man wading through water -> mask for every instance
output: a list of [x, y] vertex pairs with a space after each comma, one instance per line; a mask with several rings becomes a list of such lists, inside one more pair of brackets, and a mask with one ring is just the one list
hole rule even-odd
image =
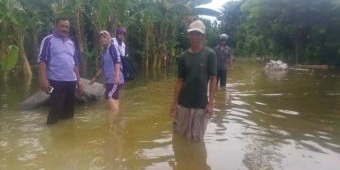
[[[200, 141], [203, 140], [208, 121], [213, 112], [213, 106], [216, 89], [217, 61], [215, 52], [211, 49], [205, 46], [203, 42], [205, 39], [205, 26], [203, 22], [198, 19], [190, 24], [187, 31], [188, 35], [187, 35], [190, 42], [190, 48], [181, 54], [178, 61], [178, 78], [176, 82], [173, 102], [170, 111], [170, 116], [174, 118], [173, 127], [174, 133], [181, 134], [191, 139]], [[207, 94], [208, 88], [208, 82], [209, 84], [209, 99]]]
[[46, 123], [49, 125], [57, 123], [61, 119], [68, 119], [74, 117], [75, 92], [77, 88], [80, 93], [84, 90], [80, 82], [79, 68], [78, 70], [79, 59], [76, 53], [75, 43], [69, 38], [69, 30], [70, 24], [68, 19], [64, 18], [58, 18], [55, 22], [55, 28], [53, 34], [46, 36], [42, 41], [39, 54], [39, 75], [40, 89], [50, 94], [50, 108]]
[[219, 43], [214, 49], [216, 53], [217, 57], [217, 82], [216, 80], [217, 86], [219, 81], [219, 83], [221, 88], [226, 88], [227, 80], [227, 75], [230, 70], [232, 70], [232, 65], [231, 50], [229, 46], [227, 45], [228, 35], [224, 34], [221, 34], [219, 37]]

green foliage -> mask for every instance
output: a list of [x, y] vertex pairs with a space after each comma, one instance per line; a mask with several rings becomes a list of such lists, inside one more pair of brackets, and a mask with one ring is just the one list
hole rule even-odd
[[228, 3], [225, 8], [222, 28], [230, 32], [236, 41], [233, 44], [236, 52], [240, 55], [271, 56], [283, 59], [288, 62], [303, 63], [311, 63], [316, 64], [321, 63], [334, 65], [339, 64], [340, 60], [339, 51], [340, 36], [335, 30], [340, 30], [340, 23], [339, 12], [340, 10], [339, 1], [335, 0], [303, 0], [299, 1], [293, 0], [245, 0]]
[[11, 70], [15, 67], [16, 64], [18, 59], [19, 49], [17, 46], [11, 45], [12, 46], [8, 46], [8, 48], [6, 52], [3, 56], [0, 56], [0, 64], [1, 72], [7, 72]]
[[[54, 20], [58, 17], [66, 17], [70, 19], [71, 27], [70, 35], [79, 46], [78, 50], [82, 57], [84, 63], [83, 67], [93, 68], [100, 49], [97, 37], [99, 30], [106, 29], [114, 35], [114, 31], [120, 22], [127, 28], [127, 44], [130, 57], [135, 58], [138, 62], [139, 66], [158, 68], [165, 65], [169, 61], [176, 55], [174, 48], [186, 40], [186, 27], [193, 18], [192, 7], [202, 4], [211, 2], [211, 0], [136, 0], [49, 0], [0, 0], [0, 37], [2, 41], [0, 43], [0, 54], [4, 53], [9, 45], [16, 45], [19, 49], [19, 59], [20, 63], [27, 63], [22, 66], [27, 69], [28, 62], [34, 63], [38, 54], [39, 44], [43, 37], [49, 34], [53, 31]], [[207, 23], [209, 36], [207, 44], [213, 46], [219, 33], [218, 26]]]

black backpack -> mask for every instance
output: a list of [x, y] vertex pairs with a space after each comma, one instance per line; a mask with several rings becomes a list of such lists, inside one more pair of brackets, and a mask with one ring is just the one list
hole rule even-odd
[[[122, 67], [122, 71], [124, 78], [125, 81], [129, 81], [134, 79], [136, 75], [136, 68], [131, 58], [123, 56], [121, 58]], [[115, 48], [119, 50], [119, 48], [114, 45], [114, 43], [111, 44], [115, 46]], [[112, 53], [111, 56], [114, 56]]]
[[136, 69], [131, 58], [127, 57], [121, 57], [121, 60], [123, 68], [123, 72], [124, 78], [126, 81], [133, 80], [135, 78], [136, 74]]

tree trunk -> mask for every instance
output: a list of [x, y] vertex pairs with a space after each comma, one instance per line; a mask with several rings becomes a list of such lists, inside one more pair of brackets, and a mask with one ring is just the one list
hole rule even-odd
[[38, 62], [39, 48], [36, 47], [39, 47], [38, 36], [37, 38], [37, 33], [34, 33], [33, 38], [33, 48], [36, 48], [34, 49], [33, 50], [33, 62], [31, 58], [31, 61], [33, 65], [37, 63]]
[[298, 31], [297, 32], [294, 39], [295, 49], [295, 63], [298, 64], [302, 61], [303, 61], [304, 54], [305, 50], [305, 45], [307, 34], [305, 29], [302, 29]]
[[295, 42], [295, 64], [297, 65], [299, 62], [299, 46], [298, 42]]
[[152, 64], [152, 68], [155, 69], [157, 67], [158, 55], [159, 48], [157, 44], [156, 47], [155, 45], [152, 49], [152, 58], [153, 56]]
[[31, 67], [28, 60], [27, 56], [25, 52], [24, 45], [24, 36], [20, 37], [19, 36], [20, 40], [19, 38], [19, 44], [20, 54], [23, 60], [22, 59], [23, 65], [23, 72], [26, 77], [27, 75], [27, 79], [28, 78], [32, 77], [32, 72]]
[[81, 7], [77, 7], [75, 10], [76, 24], [76, 37], [78, 42], [79, 50], [80, 67], [80, 71], [84, 77], [87, 73], [87, 60], [84, 53], [84, 48], [85, 50], [86, 46], [84, 43], [84, 39], [86, 39], [81, 35], [84, 35], [82, 30], [83, 26], [81, 23]]

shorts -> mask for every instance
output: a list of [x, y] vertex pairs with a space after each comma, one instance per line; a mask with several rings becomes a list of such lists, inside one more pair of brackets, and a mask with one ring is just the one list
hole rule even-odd
[[119, 92], [123, 85], [122, 84], [116, 85], [118, 84], [105, 84], [106, 89], [105, 90], [105, 99], [110, 100], [110, 99], [117, 100], [118, 100], [119, 96]]
[[201, 141], [204, 139], [204, 134], [206, 130], [208, 122], [210, 118], [209, 114], [207, 113], [205, 109], [186, 108], [180, 105], [177, 105], [176, 114], [174, 118], [173, 127], [174, 133], [178, 133], [183, 135], [194, 140]]

